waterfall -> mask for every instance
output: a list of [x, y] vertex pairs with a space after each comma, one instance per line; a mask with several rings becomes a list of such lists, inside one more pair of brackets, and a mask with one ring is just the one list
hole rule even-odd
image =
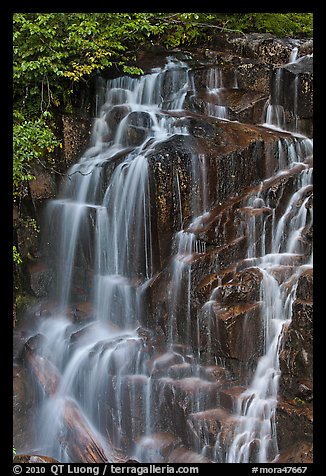
[[[237, 402], [237, 412], [239, 420], [239, 425], [235, 431], [235, 436], [230, 447], [227, 457], [227, 462], [250, 462], [254, 450], [258, 457], [257, 462], [264, 462], [273, 460], [278, 452], [275, 428], [275, 412], [277, 403], [278, 383], [280, 372], [278, 357], [283, 326], [291, 321], [292, 305], [295, 294], [295, 286], [288, 291], [286, 285], [280, 286], [272, 272], [278, 265], [282, 265], [288, 256], [299, 256], [295, 253], [297, 240], [306, 222], [307, 210], [305, 206], [307, 198], [298, 208], [299, 196], [306, 186], [303, 186], [291, 199], [286, 212], [280, 220], [273, 233], [272, 253], [262, 256], [258, 265], [263, 274], [263, 279], [261, 285], [261, 301], [263, 305], [261, 311], [264, 333], [264, 355], [259, 361], [252, 381], [248, 389], [242, 393]], [[283, 252], [280, 251], [280, 241], [281, 237], [286, 240], [283, 246]], [[304, 268], [300, 267], [298, 273]]]
[[291, 52], [289, 59], [289, 63], [292, 63], [296, 61], [297, 60], [298, 52], [298, 47], [294, 47]]
[[[48, 228], [56, 233], [51, 245], [58, 256], [56, 298], [58, 302], [58, 315], [41, 324], [39, 330], [46, 338], [45, 352], [63, 373], [58, 392], [50, 399], [46, 399], [40, 413], [40, 428], [44, 429], [49, 418], [58, 422], [51, 426], [51, 431], [42, 431], [39, 446], [56, 457], [69, 461], [69, 456], [62, 453], [58, 442], [65, 431], [63, 417], [65, 399], [73, 399], [82, 409], [94, 431], [105, 431], [104, 400], [111, 408], [111, 439], [117, 447], [123, 446], [122, 437], [127, 432], [122, 407], [126, 392], [126, 376], [147, 374], [142, 365], [142, 346], [135, 330], [139, 324], [139, 315], [141, 308], [141, 283], [152, 278], [153, 268], [152, 245], [147, 156], [155, 144], [176, 133], [185, 133], [185, 129], [174, 127], [174, 117], [159, 114], [162, 109], [181, 110], [188, 87], [188, 69], [184, 63], [169, 58], [165, 67], [138, 79], [123, 77], [107, 81], [104, 104], [98, 104], [99, 114], [94, 123], [90, 147], [81, 158], [69, 171], [59, 199], [50, 202], [47, 211]], [[85, 326], [71, 323], [66, 315], [72, 295], [75, 267], [80, 255], [94, 266], [91, 289], [94, 320]], [[79, 236], [84, 232], [94, 244], [94, 256], [89, 256]], [[136, 405], [131, 410], [131, 419], [136, 416]], [[136, 393], [132, 385], [131, 395]], [[163, 86], [167, 81], [170, 87]]]
[[[277, 438], [275, 424], [275, 416], [278, 393], [278, 384], [280, 376], [279, 356], [283, 328], [291, 321], [292, 313], [292, 304], [295, 298], [296, 285], [288, 286], [292, 281], [296, 283], [301, 273], [308, 265], [300, 265], [287, 281], [281, 284], [277, 280], [274, 274], [278, 267], [282, 266], [301, 257], [300, 238], [305, 226], [312, 225], [312, 215], [308, 212], [307, 205], [309, 198], [307, 194], [311, 189], [312, 178], [310, 169], [306, 166], [301, 173], [297, 185], [297, 190], [290, 198], [284, 213], [279, 219], [277, 223], [273, 219], [273, 228], [271, 234], [270, 254], [266, 252], [265, 235], [263, 239], [264, 246], [259, 254], [255, 246], [248, 248], [248, 258], [260, 257], [256, 264], [263, 276], [260, 290], [262, 306], [260, 313], [263, 321], [264, 345], [263, 355], [260, 359], [250, 385], [238, 398], [236, 404], [236, 417], [238, 421], [234, 429], [234, 435], [226, 456], [226, 462], [233, 463], [246, 463], [255, 461], [261, 463], [274, 460], [278, 453]], [[306, 158], [305, 146], [299, 146], [299, 152], [290, 155], [290, 166]], [[261, 191], [258, 196], [251, 198], [248, 205], [252, 207], [259, 206], [270, 206], [269, 200], [265, 205]], [[256, 228], [258, 218], [254, 216], [248, 224], [250, 235]], [[304, 263], [309, 263], [311, 256], [307, 256]], [[310, 147], [310, 139], [303, 141]]]
[[[223, 77], [222, 70], [218, 68], [210, 68], [207, 73], [207, 88], [209, 95], [215, 98], [215, 101], [207, 103], [207, 113], [208, 115], [224, 119], [228, 119], [228, 114], [227, 107], [221, 104], [222, 102], [221, 94], [224, 88], [223, 83]], [[235, 83], [237, 86], [236, 78], [235, 76]]]
[[[54, 373], [52, 391], [43, 390], [36, 416], [36, 433], [33, 451], [68, 462], [78, 459], [70, 448], [71, 416], [79, 415], [83, 427], [98, 440], [108, 462], [113, 448], [144, 462], [179, 462], [178, 458], [199, 462], [271, 462], [278, 454], [275, 415], [280, 375], [279, 354], [284, 326], [290, 322], [297, 281], [302, 271], [311, 265], [311, 255], [307, 256], [302, 239], [306, 229], [312, 226], [312, 213], [309, 207], [312, 185], [312, 169], [308, 160], [312, 155], [312, 139], [275, 133], [273, 153], [278, 160], [272, 179], [282, 186], [282, 178], [293, 172], [292, 189], [278, 196], [269, 177], [257, 184], [256, 180], [247, 184], [241, 193], [233, 189], [234, 169], [219, 192], [229, 198], [231, 205], [220, 202], [210, 184], [213, 175], [218, 176], [218, 157], [203, 145], [203, 139], [211, 133], [199, 119], [196, 124], [200, 147], [195, 147], [189, 130], [192, 120], [198, 119], [195, 107], [185, 119], [182, 115], [188, 95], [196, 90], [196, 77], [186, 62], [168, 56], [165, 65], [137, 78], [125, 76], [101, 82], [96, 98], [97, 116], [94, 121], [89, 147], [69, 170], [57, 198], [48, 202], [46, 210], [45, 241], [56, 279], [51, 297], [52, 315], [40, 319], [34, 334], [43, 336], [40, 348], [42, 363], [47, 362]], [[238, 324], [232, 318], [227, 299], [234, 277], [249, 269], [261, 278], [257, 302], [236, 302], [232, 309], [241, 319], [242, 330], [258, 311], [262, 345], [253, 370], [249, 367], [246, 381], [222, 341], [227, 331]], [[228, 107], [223, 101], [224, 84], [223, 71], [213, 65], [202, 76], [205, 86], [204, 114], [219, 128], [218, 145], [221, 156], [229, 145], [222, 137], [224, 126], [237, 126], [228, 119]], [[282, 71], [279, 67], [274, 78], [274, 103], [267, 105], [265, 127], [284, 128], [284, 110], [282, 104]], [[172, 197], [162, 195], [160, 206], [153, 206], [154, 174], [163, 174], [164, 160], [171, 164]], [[168, 205], [174, 200], [173, 230], [168, 230], [172, 237], [160, 236], [157, 227], [159, 207], [167, 214], [172, 212]], [[180, 157], [169, 148], [161, 162], [156, 157], [161, 145], [175, 138], [180, 139]], [[277, 280], [278, 268], [295, 269], [287, 280]], [[157, 257], [160, 246], [169, 253], [167, 262]], [[78, 314], [83, 304], [88, 310], [86, 317]], [[235, 71], [231, 89], [239, 88]], [[210, 290], [204, 299], [201, 293], [207, 284]], [[278, 205], [282, 197], [284, 210], [279, 214]], [[79, 286], [83, 286], [82, 297], [77, 295]], [[245, 347], [246, 343], [237, 340], [236, 345]], [[296, 61], [294, 50], [289, 61]], [[236, 128], [229, 135], [236, 138]], [[156, 302], [156, 295], [166, 298]]]

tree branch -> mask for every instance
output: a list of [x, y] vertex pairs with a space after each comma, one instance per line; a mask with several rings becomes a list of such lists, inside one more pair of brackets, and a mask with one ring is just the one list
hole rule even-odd
[[240, 30], [233, 29], [227, 28], [224, 26], [213, 25], [208, 23], [199, 22], [186, 20], [176, 20], [171, 18], [175, 15], [170, 16], [172, 17], [164, 18], [165, 19], [160, 18], [156, 18], [154, 19], [170, 23], [187, 25], [185, 24], [188, 24], [193, 25], [201, 27], [205, 27], [218, 29], [222, 31], [240, 33], [245, 36], [246, 36], [244, 32]]

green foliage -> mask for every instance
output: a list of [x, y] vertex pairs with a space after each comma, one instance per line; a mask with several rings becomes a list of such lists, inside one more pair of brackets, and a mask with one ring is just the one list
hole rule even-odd
[[[73, 98], [80, 85], [105, 69], [111, 69], [122, 74], [139, 75], [142, 71], [137, 64], [137, 52], [156, 46], [170, 48], [183, 46], [208, 45], [210, 40], [226, 31], [267, 32], [282, 36], [301, 35], [312, 36], [312, 13], [248, 13], [244, 14], [206, 13], [14, 13], [13, 18], [13, 102], [14, 106], [13, 143], [13, 181], [14, 201], [22, 199], [28, 192], [28, 182], [33, 179], [32, 168], [36, 161], [46, 162], [52, 166], [55, 155], [61, 145], [54, 125], [57, 115], [63, 112], [73, 112]], [[37, 233], [36, 224], [27, 220], [19, 220], [19, 227], [28, 229], [30, 238]], [[20, 264], [27, 254], [21, 242], [19, 247], [21, 254], [13, 246], [13, 259], [15, 264]]]
[[43, 157], [47, 154], [51, 154], [56, 147], [60, 146], [60, 142], [56, 137], [51, 128], [44, 117], [39, 118], [32, 120], [27, 120], [21, 115], [16, 115], [16, 122], [13, 127], [13, 185], [14, 197], [22, 197], [27, 194], [26, 186], [26, 182], [34, 178], [30, 170], [31, 165], [35, 160]]
[[222, 31], [253, 31], [274, 33], [278, 35], [312, 35], [312, 13], [248, 13], [244, 14], [212, 13], [14, 13], [13, 18], [13, 69], [14, 91], [14, 157], [13, 176], [15, 197], [26, 194], [26, 183], [33, 178], [30, 167], [33, 161], [47, 157], [51, 158], [55, 149], [59, 144], [52, 121], [58, 111], [73, 112], [72, 97], [79, 83], [86, 81], [94, 75], [107, 68], [117, 69], [122, 73], [137, 75], [143, 73], [136, 63], [137, 51], [157, 45], [167, 47], [192, 46], [198, 44], [205, 44]]
[[242, 30], [244, 32], [252, 32], [271, 33], [282, 37], [287, 36], [293, 36], [297, 35], [304, 36], [312, 36], [313, 30], [313, 13], [250, 13], [244, 14], [226, 14], [225, 28]]
[[[312, 34], [312, 13], [249, 13], [243, 14], [197, 13], [17, 13], [13, 17], [13, 74], [15, 85], [14, 92], [17, 98], [42, 93], [43, 102], [56, 107], [62, 103], [64, 91], [71, 90], [75, 84], [106, 68], [114, 66], [129, 74], [138, 74], [142, 72], [135, 64], [137, 50], [157, 44], [172, 47], [193, 44], [206, 41], [212, 33], [223, 30], [254, 31], [275, 33], [279, 35]], [[221, 30], [212, 30], [211, 27], [216, 27]]]
[[302, 399], [298, 397], [295, 397], [293, 400], [294, 404], [298, 406], [301, 406], [306, 405], [306, 402]]
[[22, 264], [22, 259], [20, 254], [17, 249], [15, 245], [13, 245], [13, 262], [18, 265]]

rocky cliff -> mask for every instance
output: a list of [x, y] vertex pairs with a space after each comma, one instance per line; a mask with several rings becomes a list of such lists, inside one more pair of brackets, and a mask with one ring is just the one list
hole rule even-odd
[[[103, 142], [109, 144], [123, 120], [126, 128], [124, 150], [100, 166], [100, 189], [106, 190], [113, 172], [122, 164], [130, 150], [140, 145], [147, 159], [149, 188], [151, 276], [146, 276], [148, 268], [143, 254], [138, 254], [131, 265], [137, 278], [133, 284], [134, 289], [148, 277], [142, 296], [142, 310], [138, 317], [142, 353], [148, 352], [147, 374], [139, 375], [130, 369], [120, 382], [114, 369], [108, 371], [112, 378], [111, 387], [121, 385], [125, 408], [134, 408], [134, 394], [140, 395], [134, 415], [126, 413], [118, 422], [112, 415], [117, 404], [108, 397], [103, 416], [107, 426], [120, 426], [122, 446], [127, 453], [136, 439], [139, 449], [138, 456], [152, 457], [164, 462], [201, 461], [221, 461], [227, 452], [238, 426], [235, 409], [240, 396], [250, 384], [259, 360], [265, 352], [263, 283], [265, 274], [257, 265], [259, 257], [273, 254], [275, 242], [278, 238], [276, 224], [289, 214], [288, 205], [297, 190], [303, 175], [312, 173], [312, 45], [298, 40], [282, 40], [260, 35], [250, 35], [245, 38], [222, 37], [213, 49], [168, 52], [184, 64], [188, 82], [182, 111], [170, 109], [176, 93], [184, 87], [185, 78], [182, 74], [176, 78], [168, 69], [162, 80], [163, 104], [156, 117], [160, 121], [172, 121], [176, 132], [166, 139], [153, 143], [147, 132], [153, 127], [153, 117], [144, 111], [132, 112], [118, 101], [104, 116], [106, 131]], [[293, 250], [272, 268], [273, 279], [284, 289], [293, 288], [292, 319], [286, 322], [279, 351], [280, 379], [275, 419], [278, 449], [277, 461], [311, 462], [312, 455], [312, 268], [301, 268], [310, 259], [312, 244], [312, 185], [305, 187], [291, 207], [303, 207], [306, 218]], [[28, 308], [27, 315], [20, 307], [16, 332], [16, 362], [14, 378], [16, 445], [24, 451], [29, 439], [26, 407], [34, 407], [39, 397], [31, 396], [24, 369], [26, 351], [21, 353], [26, 325], [53, 314], [55, 303], [49, 301], [49, 295], [55, 281], [55, 248], [47, 245], [40, 249], [34, 239], [32, 249], [35, 259], [29, 261], [25, 278], [36, 305]], [[92, 303], [92, 277], [95, 273], [96, 209], [88, 207], [72, 273], [71, 300], [67, 312], [74, 323], [91, 322], [95, 312]], [[91, 119], [65, 116], [63, 120], [64, 162], [69, 167], [86, 150], [92, 125], [97, 126]], [[56, 197], [57, 184], [51, 171], [39, 170], [35, 181], [30, 183], [31, 201], [39, 214], [45, 199]], [[151, 440], [146, 439], [148, 374], [151, 379], [152, 395], [159, 395], [159, 403], [151, 417], [156, 423]], [[167, 51], [139, 54], [139, 64], [147, 72], [164, 64]], [[176, 275], [175, 257], [182, 252], [191, 271]], [[186, 251], [180, 247], [180, 230], [191, 236], [192, 243]], [[297, 47], [297, 61], [289, 63], [290, 54]], [[254, 462], [256, 449], [253, 443], [249, 459]], [[68, 180], [75, 180], [70, 169]], [[73, 339], [76, 343], [80, 337], [76, 332]], [[173, 340], [174, 349], [167, 347]]]

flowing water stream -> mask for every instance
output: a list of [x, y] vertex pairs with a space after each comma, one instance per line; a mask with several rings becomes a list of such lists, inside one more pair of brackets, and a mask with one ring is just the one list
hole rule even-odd
[[[147, 157], [159, 143], [176, 134], [188, 136], [187, 128], [179, 123], [177, 112], [182, 110], [188, 91], [196, 92], [192, 75], [186, 63], [169, 58], [165, 66], [139, 78], [123, 77], [107, 81], [97, 99], [98, 113], [93, 129], [90, 146], [78, 163], [71, 167], [57, 199], [48, 202], [46, 219], [46, 242], [51, 256], [55, 256], [56, 284], [53, 299], [57, 304], [56, 312], [42, 321], [36, 331], [45, 337], [42, 352], [57, 368], [62, 375], [57, 390], [50, 396], [44, 395], [37, 417], [38, 427], [34, 451], [52, 456], [62, 461], [72, 461], [65, 443], [69, 437], [65, 417], [68, 402], [74, 402], [109, 456], [110, 444], [143, 461], [164, 461], [164, 455], [155, 449], [155, 434], [163, 431], [159, 413], [166, 411], [169, 391], [179, 400], [191, 388], [187, 413], [201, 412], [207, 409], [207, 394], [218, 405], [214, 384], [202, 378], [200, 364], [200, 352], [193, 349], [191, 292], [193, 260], [206, 253], [206, 243], [192, 232], [209, 214], [206, 186], [209, 171], [204, 153], [192, 153], [192, 192], [190, 225], [183, 230], [183, 222], [179, 176], [176, 176], [176, 200], [179, 204], [180, 228], [174, 238], [174, 252], [170, 265], [170, 291], [166, 353], [158, 354], [149, 353], [139, 325], [144, 310], [143, 296], [155, 273], [154, 255], [150, 201], [151, 197]], [[267, 218], [254, 214], [247, 224], [251, 236], [260, 220], [263, 240], [248, 243], [247, 260], [254, 260], [262, 275], [260, 295], [264, 350], [247, 388], [238, 397], [233, 417], [233, 435], [226, 448], [221, 449], [220, 436], [217, 432], [212, 460], [216, 462], [271, 461], [278, 454], [275, 418], [280, 371], [278, 355], [282, 340], [282, 328], [290, 319], [298, 274], [311, 265], [310, 258], [303, 256], [300, 241], [303, 229], [311, 223], [312, 215], [307, 206], [312, 179], [311, 169], [304, 160], [312, 154], [312, 140], [290, 137], [279, 141], [279, 175], [301, 163], [302, 171], [282, 216], [272, 215], [272, 231], [267, 235]], [[85, 265], [93, 270], [87, 277], [91, 299], [92, 319], [85, 322], [71, 321], [71, 304], [75, 299], [73, 288]], [[246, 206], [254, 210], [261, 208], [274, 209], [263, 182], [260, 190], [249, 197]], [[281, 104], [267, 105], [265, 126], [283, 128], [283, 112]], [[223, 85], [221, 71], [213, 68], [207, 72], [207, 91], [218, 98]], [[275, 269], [300, 260], [292, 277], [281, 284], [275, 277]], [[208, 115], [227, 119], [227, 107], [217, 102], [206, 111]], [[211, 298], [204, 306], [204, 312], [210, 314], [217, 301], [218, 285], [212, 292]], [[211, 353], [212, 340], [220, 338], [208, 327], [207, 354]], [[181, 331], [177, 321], [181, 302], [185, 321]], [[205, 435], [203, 441], [192, 446], [205, 455]], [[276, 73], [276, 94], [281, 87], [281, 73]], [[175, 372], [182, 372], [183, 378], [174, 379]], [[289, 61], [295, 61], [297, 54], [294, 50]]]

